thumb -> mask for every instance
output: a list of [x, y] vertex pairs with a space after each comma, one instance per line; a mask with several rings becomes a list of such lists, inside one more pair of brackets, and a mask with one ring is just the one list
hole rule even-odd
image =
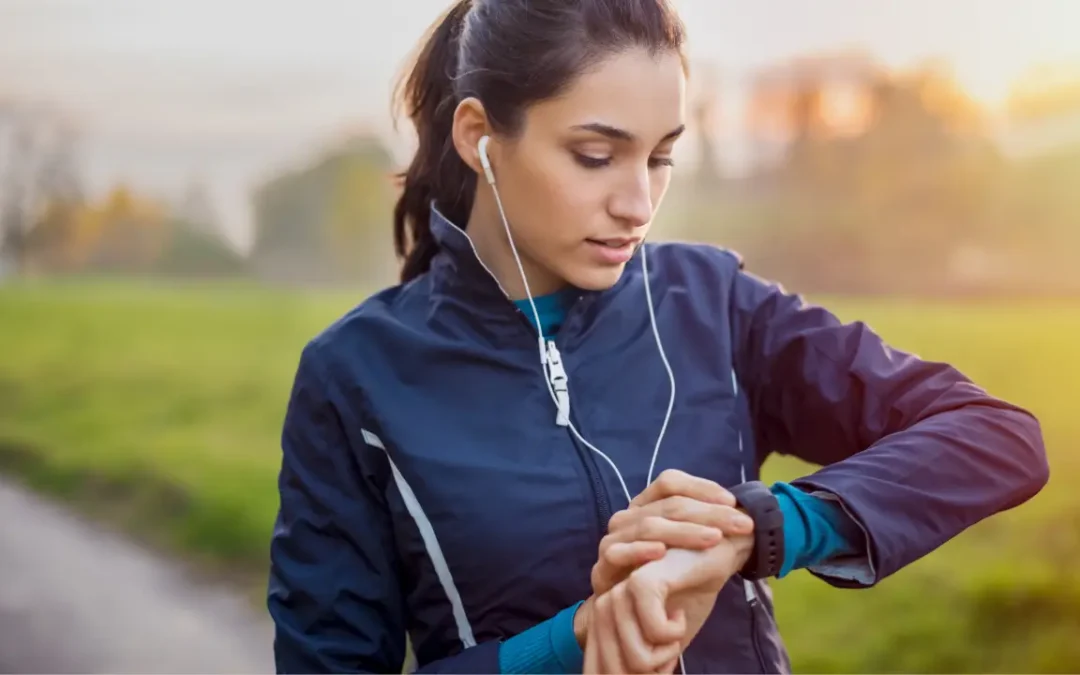
[[687, 619], [685, 611], [679, 608], [672, 612], [668, 612], [668, 600], [671, 594], [666, 582], [653, 571], [647, 570], [648, 565], [634, 572], [625, 583], [633, 604], [638, 623], [643, 636], [650, 643], [656, 645], [682, 641], [687, 630]]

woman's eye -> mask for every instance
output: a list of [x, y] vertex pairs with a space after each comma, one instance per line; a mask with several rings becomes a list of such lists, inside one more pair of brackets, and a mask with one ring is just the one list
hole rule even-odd
[[601, 168], [610, 164], [612, 159], [609, 157], [596, 157], [575, 152], [574, 155], [576, 161], [585, 168], [594, 169]]
[[[576, 152], [575, 151], [574, 156], [576, 161], [582, 166], [589, 169], [596, 169], [608, 166], [612, 161], [612, 157], [599, 157]], [[650, 168], [669, 167], [675, 165], [671, 157], [649, 157], [648, 164]]]

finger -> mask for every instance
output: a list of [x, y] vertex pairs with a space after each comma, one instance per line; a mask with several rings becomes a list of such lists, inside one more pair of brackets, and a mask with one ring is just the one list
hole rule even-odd
[[[636, 529], [645, 517], [658, 517], [668, 520], [695, 523], [699, 525], [716, 528], [728, 535], [749, 534], [754, 530], [753, 520], [740, 509], [729, 506], [714, 504], [683, 496], [675, 496], [661, 499], [642, 506], [618, 512], [609, 522], [609, 532], [601, 542], [601, 550], [617, 542], [645, 538]], [[679, 546], [670, 542], [669, 546]]]
[[[597, 629], [597, 646], [599, 658], [599, 672], [609, 674], [616, 674], [628, 672], [622, 659], [610, 593], [599, 598], [597, 602], [598, 613], [594, 616], [594, 620], [591, 628]], [[592, 635], [590, 630], [590, 640]]]
[[663, 542], [653, 541], [634, 541], [614, 544], [603, 553], [603, 561], [612, 568], [629, 571], [650, 561], [662, 558], [666, 552], [667, 548]]
[[592, 568], [590, 580], [594, 594], [599, 595], [605, 593], [631, 573], [635, 569], [649, 562], [661, 559], [666, 553], [666, 547], [662, 542], [634, 541], [614, 543], [603, 550], [597, 562]]
[[601, 633], [599, 617], [599, 601], [602, 596], [595, 596], [592, 600], [588, 620], [588, 627], [585, 644], [583, 668], [583, 675], [590, 675], [600, 673], [600, 663], [599, 646], [601, 642]]
[[610, 518], [607, 525], [609, 533], [613, 533], [624, 529], [629, 524], [637, 520], [640, 515], [637, 511], [629, 508], [615, 512]]
[[694, 523], [716, 528], [727, 534], [747, 534], [753, 531], [754, 522], [747, 514], [735, 507], [710, 503], [688, 497], [676, 496], [660, 500], [639, 509], [669, 520]]
[[615, 614], [618, 636], [624, 662], [633, 672], [644, 673], [654, 673], [678, 654], [680, 647], [678, 642], [656, 646], [646, 642], [639, 626], [636, 611], [625, 585], [613, 589], [613, 610]]
[[660, 474], [657, 479], [647, 486], [644, 491], [631, 500], [631, 506], [641, 506], [670, 496], [684, 496], [706, 502], [735, 507], [736, 501], [733, 495], [726, 489], [714, 481], [694, 476], [681, 471], [669, 469]]
[[634, 572], [626, 582], [644, 639], [653, 644], [665, 644], [682, 641], [686, 631], [686, 621], [685, 614], [681, 612], [669, 613], [666, 606], [668, 594], [663, 579], [656, 574], [642, 573], [654, 565], [661, 564], [662, 560], [647, 565]]
[[647, 516], [638, 520], [633, 529], [633, 541], [655, 541], [662, 542], [666, 547], [697, 550], [711, 548], [720, 542], [723, 538], [723, 532], [716, 528], [691, 522], [672, 520], [658, 516]]
[[583, 675], [591, 675], [600, 673], [599, 662], [599, 658], [597, 646], [599, 641], [591, 635], [587, 638], [584, 652]]
[[645, 514], [637, 514], [632, 518], [626, 518], [619, 520], [617, 524], [614, 516], [609, 522], [609, 528], [608, 533], [603, 536], [599, 545], [599, 550], [601, 554], [609, 547], [617, 543], [632, 541], [635, 539], [633, 528], [636, 523]]
[[651, 646], [646, 644], [638, 626], [636, 614], [625, 584], [614, 587], [610, 593], [612, 597], [612, 604], [618, 641], [624, 662], [628, 669], [636, 673], [647, 673], [653, 670]]
[[660, 665], [650, 672], [661, 673], [673, 673], [683, 648], [680, 643], [676, 642], [670, 644], [655, 648], [655, 657], [659, 659]]

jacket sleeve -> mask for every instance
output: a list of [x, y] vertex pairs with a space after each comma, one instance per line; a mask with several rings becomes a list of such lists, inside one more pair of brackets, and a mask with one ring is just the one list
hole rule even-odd
[[[341, 416], [351, 408], [337, 402], [332, 379], [318, 365], [316, 353], [311, 346], [304, 350], [288, 402], [282, 436], [283, 456], [279, 478], [280, 505], [271, 541], [268, 608], [275, 627], [274, 650], [276, 668], [279, 673], [367, 672], [374, 673], [400, 673], [406, 650], [406, 612], [392, 527], [378, 477], [389, 475], [389, 461], [370, 452], [364, 443], [351, 443]], [[469, 648], [454, 656], [424, 665], [418, 672], [498, 673], [498, 642]]]
[[1027, 501], [1047, 483], [1049, 471], [1039, 423], [1028, 411], [989, 395], [950, 365], [923, 360], [889, 346], [863, 322], [842, 323], [836, 316], [740, 269], [730, 295], [736, 372], [749, 398], [759, 450], [794, 455], [824, 468], [791, 484], [813, 494], [838, 501], [867, 535], [872, 579], [839, 578], [812, 571], [836, 586], [856, 587], [873, 585], [933, 550], [981, 520]]

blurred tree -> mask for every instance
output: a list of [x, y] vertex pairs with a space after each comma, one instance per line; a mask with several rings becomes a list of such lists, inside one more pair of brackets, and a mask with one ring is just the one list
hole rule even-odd
[[892, 73], [876, 67], [871, 59], [827, 57], [805, 57], [765, 70], [769, 76], [757, 82], [773, 106], [785, 106], [788, 112], [773, 116], [784, 119], [789, 138], [783, 162], [776, 170], [764, 170], [746, 182], [746, 194], [757, 194], [758, 207], [739, 206], [739, 213], [755, 218], [754, 228], [732, 228], [746, 257], [764, 273], [808, 289], [845, 292], [898, 290], [925, 292], [957, 285], [951, 275], [958, 255], [973, 259], [1001, 243], [999, 218], [1009, 168], [988, 137], [983, 112], [939, 63], [929, 63], [907, 73]]
[[246, 276], [249, 272], [248, 261], [226, 239], [218, 217], [209, 183], [201, 177], [194, 177], [189, 182], [173, 209], [169, 224], [166, 228], [168, 235], [157, 258], [149, 270], [153, 274], [174, 277], [186, 277], [193, 278]]
[[888, 76], [884, 67], [863, 51], [841, 51], [795, 57], [763, 68], [751, 77], [750, 107], [747, 124], [750, 136], [763, 145], [782, 144], [786, 163], [790, 163], [792, 155], [803, 156], [815, 143], [860, 134], [869, 123], [868, 106], [873, 85]]
[[76, 245], [79, 237], [78, 230], [81, 216], [85, 207], [81, 202], [61, 197], [49, 200], [27, 237], [27, 251], [30, 264], [35, 271], [45, 273], [63, 273], [75, 271], [81, 263], [79, 252]]
[[907, 76], [905, 84], [918, 94], [923, 109], [933, 118], [940, 121], [950, 132], [968, 134], [985, 134], [988, 128], [985, 110], [962, 88], [948, 64], [938, 60], [932, 60], [917, 68]]
[[390, 225], [395, 188], [392, 179], [392, 159], [384, 145], [373, 134], [359, 134], [334, 147], [308, 167], [279, 177], [261, 187], [255, 195], [256, 240], [252, 255], [258, 274], [272, 280], [319, 283], [356, 282], [374, 284], [392, 280], [397, 264], [391, 244]]
[[388, 208], [395, 195], [393, 178], [388, 171], [392, 161], [383, 146], [372, 138], [362, 138], [351, 143], [339, 161], [327, 216], [331, 247], [336, 256], [338, 266], [344, 268], [359, 262], [379, 276], [388, 260], [393, 260], [389, 240], [390, 225]]
[[218, 236], [191, 228], [185, 222], [176, 222], [169, 229], [170, 235], [159, 256], [153, 263], [149, 271], [153, 274], [171, 277], [206, 278], [241, 277], [249, 274], [248, 260], [235, 250], [230, 247]]
[[696, 180], [699, 188], [715, 187], [721, 180], [718, 139], [720, 92], [718, 72], [712, 66], [706, 66], [699, 77], [697, 94], [693, 103], [693, 120], [699, 140], [699, 159]]
[[73, 247], [77, 236], [79, 214], [85, 206], [85, 197], [77, 167], [74, 136], [70, 131], [65, 135], [59, 137], [41, 163], [37, 181], [41, 203], [40, 211], [31, 222], [25, 245], [28, 266], [39, 272], [69, 272], [76, 266], [77, 254]]
[[98, 204], [91, 204], [82, 210], [77, 218], [73, 245], [78, 268], [114, 272], [141, 272], [149, 270], [159, 257], [170, 234], [168, 212], [161, 203], [138, 195], [126, 185], [118, 185]]
[[0, 101], [0, 263], [5, 258], [18, 274], [30, 269], [32, 238], [30, 232], [50, 201], [54, 199], [76, 204], [82, 196], [75, 165], [76, 130], [74, 124], [56, 111], [12, 102]]

